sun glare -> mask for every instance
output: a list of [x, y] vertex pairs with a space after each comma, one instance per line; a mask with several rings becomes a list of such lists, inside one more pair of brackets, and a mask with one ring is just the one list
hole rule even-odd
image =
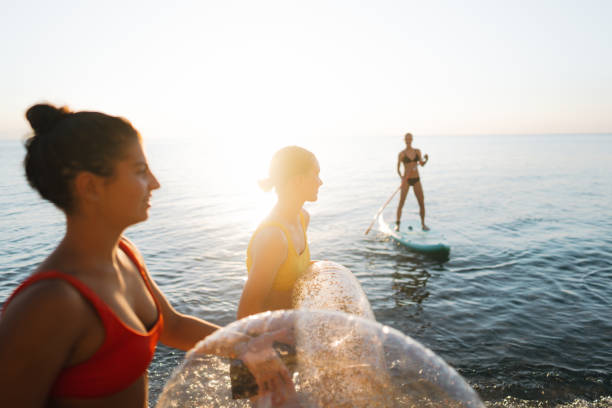
[[[280, 148], [284, 146], [282, 137], [261, 137], [239, 136], [233, 135], [231, 143], [221, 142], [214, 153], [219, 171], [214, 174], [221, 189], [231, 189], [236, 198], [245, 204], [244, 208], [245, 222], [249, 224], [248, 227], [254, 228], [268, 213], [276, 201], [276, 195], [272, 192], [265, 192], [258, 186], [258, 181], [267, 177], [269, 164], [274, 153]], [[240, 134], [244, 135], [249, 134], [245, 132]]]

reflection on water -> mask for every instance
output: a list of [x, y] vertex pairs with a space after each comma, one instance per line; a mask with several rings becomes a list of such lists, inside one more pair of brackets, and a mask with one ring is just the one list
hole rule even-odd
[[407, 273], [403, 273], [397, 272], [393, 274], [393, 280], [392, 289], [395, 291], [394, 298], [398, 307], [404, 306], [407, 304], [415, 304], [419, 305], [430, 295], [426, 288], [427, 280], [431, 275], [425, 270], [421, 270]]
[[416, 310], [414, 316], [418, 315], [422, 308], [422, 303], [427, 299], [430, 294], [427, 288], [427, 282], [431, 275], [428, 270], [442, 267], [443, 263], [432, 259], [426, 255], [416, 253], [396, 242], [380, 234], [379, 238], [394, 250], [395, 254], [390, 257], [389, 267], [393, 270], [392, 279], [393, 298], [397, 307], [415, 306]]

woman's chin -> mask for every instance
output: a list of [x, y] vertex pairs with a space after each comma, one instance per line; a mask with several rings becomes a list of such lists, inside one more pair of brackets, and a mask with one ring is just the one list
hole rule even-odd
[[131, 225], [133, 225], [146, 221], [149, 217], [148, 209], [142, 213], [132, 219], [128, 226]]

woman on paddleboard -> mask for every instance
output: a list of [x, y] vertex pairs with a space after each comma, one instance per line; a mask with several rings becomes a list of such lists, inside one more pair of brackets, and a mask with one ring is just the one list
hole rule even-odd
[[310, 263], [310, 255], [306, 232], [310, 218], [308, 212], [302, 207], [306, 201], [317, 201], [319, 188], [322, 184], [319, 174], [319, 164], [314, 154], [307, 150], [296, 146], [288, 146], [275, 153], [271, 161], [268, 178], [259, 182], [264, 191], [275, 189], [278, 199], [276, 204], [270, 213], [261, 223], [252, 236], [247, 249], [247, 261], [248, 279], [244, 287], [237, 312], [239, 318], [266, 311], [292, 308], [292, 291], [297, 278], [306, 271]]
[[[26, 142], [25, 172], [31, 186], [63, 212], [66, 218], [66, 233], [57, 247], [13, 293], [4, 304], [0, 318], [0, 407], [147, 407], [147, 370], [159, 341], [170, 347], [188, 350], [219, 327], [200, 319], [179, 313], [170, 304], [151, 277], [139, 251], [123, 234], [126, 227], [147, 220], [150, 196], [160, 185], [148, 166], [139, 133], [127, 120], [97, 112], [75, 112], [45, 104], [32, 106], [25, 114], [35, 133]], [[239, 338], [228, 346], [227, 356], [242, 358], [256, 374], [259, 382], [264, 382], [258, 350], [269, 350], [274, 339], [270, 337], [256, 340]]]
[[[428, 160], [428, 154], [422, 156], [420, 150], [412, 147], [413, 137], [411, 133], [406, 133], [404, 138], [407, 147], [399, 153], [397, 164], [397, 172], [401, 179], [401, 194], [397, 210], [396, 225], [396, 230], [399, 230], [402, 211], [406, 197], [411, 186], [412, 186], [419, 205], [422, 228], [425, 232], [429, 230], [425, 223], [425, 215], [424, 194], [418, 171], [418, 165], [424, 166]], [[404, 166], [404, 171], [402, 175], [401, 168], [402, 163]]]

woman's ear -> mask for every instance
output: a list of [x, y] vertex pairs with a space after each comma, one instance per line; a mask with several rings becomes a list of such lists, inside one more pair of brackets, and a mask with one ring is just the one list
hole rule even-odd
[[74, 189], [75, 197], [78, 201], [91, 202], [97, 202], [100, 198], [100, 181], [101, 183], [100, 177], [90, 172], [82, 171], [77, 174], [74, 180]]

